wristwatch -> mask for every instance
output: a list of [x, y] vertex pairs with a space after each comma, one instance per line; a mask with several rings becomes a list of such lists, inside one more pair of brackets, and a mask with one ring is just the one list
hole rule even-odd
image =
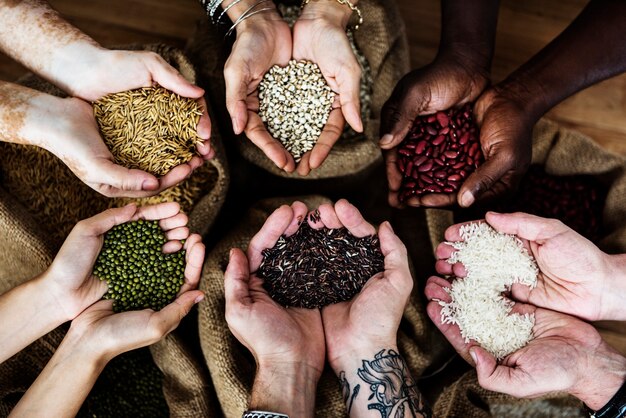
[[585, 405], [585, 408], [590, 418], [621, 418], [626, 417], [626, 381], [618, 391], [604, 407], [597, 411], [594, 411]]
[[265, 411], [259, 411], [256, 410], [252, 411], [245, 411], [242, 417], [243, 418], [289, 418], [289, 416], [285, 414], [278, 413]]

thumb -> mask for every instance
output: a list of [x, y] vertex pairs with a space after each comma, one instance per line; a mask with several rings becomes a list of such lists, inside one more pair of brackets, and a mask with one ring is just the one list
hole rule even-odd
[[494, 187], [507, 173], [515, 168], [515, 157], [510, 149], [502, 149], [491, 153], [492, 155], [486, 158], [485, 162], [476, 169], [467, 179], [463, 184], [459, 193], [459, 204], [463, 207], [469, 207], [482, 195]]
[[155, 54], [156, 56], [154, 60], [148, 60], [147, 66], [154, 82], [158, 83], [161, 86], [183, 97], [198, 99], [203, 96], [204, 90], [201, 88], [192, 84], [187, 80], [174, 68], [169, 64], [160, 56]]
[[235, 68], [227, 63], [227, 65], [224, 70], [224, 75], [226, 90], [226, 106], [232, 121], [234, 134], [238, 135], [242, 133], [246, 127], [248, 118], [246, 100], [247, 98], [248, 84], [242, 71], [240, 68]]
[[250, 276], [247, 258], [241, 249], [233, 248], [230, 252], [229, 262], [224, 277], [224, 281], [226, 308], [227, 313], [233, 309], [237, 309], [249, 299], [249, 286]]
[[346, 70], [341, 72], [337, 79], [339, 93], [339, 97], [342, 113], [347, 123], [357, 132], [363, 132], [363, 125], [360, 113], [360, 68], [355, 59], [354, 65], [346, 66]]
[[162, 325], [158, 328], [165, 331], [163, 335], [164, 336], [176, 329], [180, 322], [189, 312], [193, 306], [204, 298], [204, 293], [198, 290], [194, 290], [183, 293], [179, 296], [171, 303], [159, 311], [153, 314], [153, 318]]
[[512, 234], [524, 239], [537, 242], [549, 239], [561, 233], [568, 231], [570, 229], [560, 221], [555, 219], [548, 219], [520, 212], [509, 214], [502, 214], [494, 212], [488, 212], [485, 217], [487, 222], [500, 233]]
[[417, 115], [417, 111], [411, 106], [404, 106], [405, 97], [397, 98], [394, 94], [384, 105], [381, 112], [381, 133], [382, 137], [379, 142], [379, 146], [384, 149], [390, 149], [399, 145], [409, 132]]
[[108, 159], [104, 159], [99, 161], [95, 168], [97, 174], [100, 178], [99, 182], [105, 184], [122, 191], [153, 191], [159, 189], [159, 180], [154, 176], [144, 171], [136, 169], [129, 169], [119, 165]]
[[513, 369], [507, 366], [499, 365], [494, 357], [484, 349], [478, 346], [472, 346], [469, 351], [472, 358], [475, 364], [479, 384], [485, 389], [503, 393], [510, 393], [511, 389], [512, 379], [511, 373]]

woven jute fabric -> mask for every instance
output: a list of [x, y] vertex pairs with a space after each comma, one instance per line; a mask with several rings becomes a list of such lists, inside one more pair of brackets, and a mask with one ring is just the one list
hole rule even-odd
[[[251, 238], [258, 232], [269, 215], [281, 205], [290, 204], [296, 199], [305, 203], [310, 210], [329, 200], [320, 196], [307, 196], [299, 198], [282, 199], [278, 198], [263, 200], [249, 210], [237, 228], [229, 234], [208, 254], [203, 270], [200, 288], [206, 293], [205, 300], [199, 306], [199, 331], [201, 346], [222, 411], [227, 418], [239, 417], [246, 408], [255, 373], [255, 362], [248, 350], [239, 343], [229, 330], [225, 317], [224, 276], [230, 249], [237, 247], [245, 250]], [[417, 293], [410, 300], [403, 317], [398, 335], [398, 346], [414, 376], [419, 376], [431, 361], [427, 351], [429, 338], [426, 329], [426, 319]], [[347, 416], [337, 379], [333, 372], [327, 367], [319, 381], [316, 408], [316, 416], [325, 418], [342, 417]]]
[[[80, 220], [91, 216], [109, 207], [121, 206], [132, 199], [107, 199], [84, 184], [58, 159], [50, 153], [37, 147], [0, 143], [0, 186], [6, 190], [0, 188], [0, 292], [4, 292], [43, 271], [48, 266], [72, 227]], [[210, 416], [215, 401], [205, 366], [194, 358], [193, 352], [186, 347], [178, 335], [173, 334], [151, 348], [155, 361], [164, 374], [164, 393], [173, 417]], [[202, 184], [202, 194], [194, 197], [195, 201], [185, 208], [189, 214], [189, 228], [204, 235], [212, 225], [225, 199], [229, 182], [229, 173], [221, 139], [214, 122], [210, 143], [216, 151], [216, 157], [206, 163], [185, 182], [196, 181]], [[5, 417], [43, 368], [62, 339], [65, 328], [60, 328], [32, 344], [17, 355], [0, 365], [0, 415]], [[159, 54], [191, 82], [195, 84], [195, 69], [180, 50], [161, 44], [123, 46], [118, 49], [154, 51]], [[20, 84], [61, 97], [66, 93], [30, 73], [19, 80]], [[149, 202], [139, 199], [136, 203], [145, 204]]]
[[[382, 161], [381, 152], [377, 144], [379, 138], [380, 112], [384, 103], [399, 80], [409, 69], [408, 45], [405, 33], [405, 26], [395, 2], [387, 0], [363, 0], [358, 4], [363, 13], [364, 23], [355, 34], [355, 43], [369, 63], [373, 80], [370, 113], [369, 117], [364, 118], [364, 134], [340, 139], [334, 146], [324, 163], [304, 178], [295, 173], [287, 173], [275, 166], [256, 145], [243, 136], [234, 140], [239, 151], [245, 159], [277, 176], [311, 180], [337, 177], [358, 173], [373, 165]], [[225, 41], [223, 33], [208, 23], [204, 23], [198, 29], [188, 45], [187, 52], [199, 72], [199, 80], [210, 96], [214, 105], [222, 107], [223, 121], [222, 132], [232, 132], [225, 107], [225, 92], [223, 72], [231, 42]]]
[[[4, 143], [0, 143], [0, 151], [3, 157], [0, 163], [0, 173], [1, 185], [19, 201], [39, 224], [43, 232], [49, 239], [53, 248], [58, 249], [74, 224], [80, 220], [94, 215], [109, 207], [122, 206], [130, 202], [135, 202], [141, 205], [163, 201], [177, 200], [170, 195], [171, 189], [151, 198], [143, 199], [129, 199], [123, 198], [109, 199], [93, 190], [79, 180], [63, 162], [47, 151], [33, 146]], [[205, 163], [186, 180], [174, 188], [184, 188], [193, 183], [200, 185], [199, 191], [193, 197], [191, 202], [179, 202], [185, 211], [197, 213], [190, 225], [195, 231], [203, 234], [208, 231], [224, 202], [229, 182], [228, 168], [220, 135], [214, 127], [211, 136], [211, 146], [216, 150], [216, 157]], [[121, 46], [120, 49], [153, 51], [159, 54], [191, 82], [195, 84], [196, 76], [194, 68], [181, 51], [170, 46], [158, 44]], [[22, 85], [60, 97], [66, 97], [65, 93], [49, 83], [29, 73], [17, 81]]]
[[[605, 234], [596, 244], [605, 251], [612, 253], [626, 253], [626, 162], [625, 158], [608, 152], [582, 133], [567, 129], [545, 118], [538, 122], [533, 131], [533, 151], [532, 164], [542, 165], [548, 174], [565, 176], [580, 174], [593, 175], [609, 188], [604, 207], [602, 222]], [[450, 387], [440, 396], [435, 409], [436, 417], [466, 417], [471, 418], [499, 416], [496, 412], [500, 411], [505, 416], [523, 416], [521, 411], [535, 411], [526, 416], [556, 417], [565, 416], [579, 416], [578, 409], [580, 402], [566, 395], [554, 395], [538, 401], [521, 400], [481, 389], [478, 382], [474, 371], [467, 373]], [[454, 223], [453, 213], [447, 210], [435, 209], [426, 209], [427, 223], [433, 251], [439, 243], [443, 241], [445, 230]], [[595, 324], [607, 342], [626, 355], [626, 327], [624, 322], [610, 323]]]

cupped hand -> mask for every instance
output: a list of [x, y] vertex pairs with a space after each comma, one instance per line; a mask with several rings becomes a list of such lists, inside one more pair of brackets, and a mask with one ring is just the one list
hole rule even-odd
[[323, 369], [325, 354], [324, 333], [319, 309], [285, 308], [273, 301], [262, 286], [262, 280], [255, 273], [263, 259], [262, 250], [273, 247], [281, 235], [289, 236], [296, 232], [300, 223], [307, 214], [307, 207], [302, 202], [296, 202], [289, 206], [282, 206], [269, 216], [262, 229], [251, 239], [246, 256], [240, 249], [232, 249], [225, 276], [226, 319], [232, 333], [253, 355], [260, 369], [273, 369], [292, 366], [296, 364], [305, 364], [318, 380]]
[[199, 154], [205, 159], [210, 159], [215, 155], [210, 145], [211, 125], [203, 89], [190, 83], [174, 68], [156, 53], [147, 51], [136, 51], [110, 50], [99, 48], [92, 54], [87, 54], [85, 60], [88, 64], [76, 82], [70, 87], [72, 95], [88, 101], [95, 101], [108, 94], [145, 87], [151, 87], [159, 85], [183, 97], [195, 99], [203, 110], [197, 126], [197, 134], [204, 142], [197, 147]]
[[517, 397], [532, 398], [556, 392], [567, 392], [582, 400], [594, 409], [598, 409], [606, 403], [622, 384], [626, 373], [626, 360], [606, 344], [593, 326], [576, 318], [553, 311], [519, 303], [514, 306], [514, 312], [535, 314], [535, 323], [533, 330], [534, 338], [524, 347], [506, 357], [499, 364], [492, 355], [472, 341], [466, 343], [456, 324], [442, 324], [441, 319], [441, 307], [436, 300], [450, 302], [450, 296], [444, 289], [451, 285], [445, 280], [438, 277], [431, 277], [428, 281], [426, 289], [427, 297], [431, 300], [426, 309], [431, 319], [460, 355], [476, 368], [479, 384], [486, 389], [511, 395]]
[[[535, 289], [516, 283], [512, 288], [512, 295], [516, 300], [576, 316], [590, 321], [605, 320], [623, 320], [626, 316], [626, 310], [622, 309], [622, 300], [626, 292], [626, 284], [623, 279], [624, 273], [617, 263], [619, 257], [607, 255], [591, 242], [556, 219], [547, 219], [524, 213], [502, 214], [487, 212], [486, 222], [499, 232], [516, 235], [522, 242], [524, 246], [535, 259], [540, 270]], [[449, 244], [441, 243], [435, 252], [437, 257], [436, 270], [443, 275], [465, 276], [465, 270], [461, 264], [451, 265], [446, 261], [455, 250]], [[445, 234], [447, 241], [460, 241], [460, 228], [462, 224], [450, 226]]]
[[270, 135], [258, 114], [258, 92], [257, 88], [265, 73], [274, 65], [286, 66], [291, 58], [292, 48], [292, 40], [291, 31], [289, 27], [276, 12], [257, 14], [241, 22], [237, 28], [237, 37], [225, 66], [224, 73], [226, 88], [226, 105], [231, 118], [234, 133], [238, 135], [245, 131], [247, 137], [266, 154], [269, 159], [280, 168], [291, 173], [295, 168], [295, 161], [291, 155], [280, 142]]
[[[46, 279], [52, 292], [68, 319], [73, 319], [91, 305], [98, 301], [107, 291], [107, 284], [93, 275], [93, 267], [103, 244], [105, 233], [117, 225], [141, 219], [148, 220], [158, 220], [169, 242], [163, 245], [163, 252], [169, 253], [178, 251], [184, 247], [186, 255], [185, 281], [181, 289], [181, 294], [197, 286], [204, 257], [204, 247], [198, 234], [190, 234], [187, 224], [188, 220], [187, 216], [181, 212], [178, 203], [163, 203], [153, 206], [137, 207], [133, 204], [120, 208], [109, 209], [93, 217], [81, 221], [73, 228], [47, 272]], [[181, 240], [186, 240], [183, 247]]]
[[[160, 178], [141, 170], [126, 168], [115, 163], [113, 156], [102, 140], [91, 106], [87, 103], [79, 99], [72, 98], [63, 100], [61, 109], [62, 117], [55, 118], [50, 134], [56, 139], [49, 143], [50, 151], [59, 157], [77, 177], [91, 188], [108, 197], [127, 197], [138, 198], [152, 196], [183, 181], [197, 168], [202, 165], [203, 159], [196, 155], [187, 163], [179, 165]], [[215, 153], [206, 142], [201, 148], [206, 147], [207, 153], [203, 156], [210, 159]]]
[[[402, 207], [398, 197], [402, 181], [402, 175], [397, 166], [397, 147], [407, 135], [417, 117], [442, 111], [476, 100], [489, 83], [489, 70], [474, 64], [461, 54], [440, 54], [434, 62], [427, 66], [411, 72], [402, 78], [383, 107], [382, 112], [380, 145], [384, 152], [389, 189], [389, 204], [395, 207]], [[413, 197], [405, 203], [411, 206], [444, 206], [452, 204], [457, 200], [456, 195], [442, 194], [428, 194], [420, 197]]]
[[361, 69], [351, 48], [346, 32], [346, 22], [343, 18], [344, 12], [349, 10], [346, 6], [328, 2], [308, 3], [293, 28], [293, 59], [298, 60], [307, 60], [317, 64], [330, 88], [338, 95], [328, 120], [319, 139], [312, 150], [304, 155], [298, 166], [297, 170], [300, 175], [306, 175], [313, 169], [317, 168], [322, 164], [341, 135], [346, 121], [356, 132], [363, 132], [363, 126], [360, 113], [360, 89]]
[[[389, 349], [397, 346], [396, 336], [403, 312], [411, 293], [413, 282], [409, 269], [406, 248], [394, 233], [390, 224], [386, 222], [380, 225], [378, 232], [382, 252], [384, 256], [384, 271], [372, 277], [352, 300], [327, 306], [321, 309], [329, 363], [337, 373], [345, 369], [344, 364], [359, 359], [371, 358], [372, 354], [384, 349]], [[347, 228], [352, 235], [359, 237], [375, 234], [376, 230], [371, 224], [367, 223], [356, 208], [345, 200], [340, 200], [334, 206], [327, 204], [319, 206], [320, 222], [310, 224], [315, 228], [325, 227], [330, 228]]]

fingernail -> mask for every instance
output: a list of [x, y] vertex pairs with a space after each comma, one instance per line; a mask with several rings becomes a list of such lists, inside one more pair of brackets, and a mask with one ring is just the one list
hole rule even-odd
[[235, 134], [239, 134], [240, 132], [239, 127], [239, 123], [237, 119], [233, 117], [232, 119], [233, 129], [233, 130]]
[[381, 139], [380, 138], [379, 145], [384, 146], [382, 145], [387, 145], [391, 143], [393, 139], [393, 135], [389, 134], [385, 134]]
[[154, 179], [147, 179], [142, 182], [142, 190], [150, 190], [154, 189], [158, 187], [158, 180]]
[[470, 349], [469, 352], [470, 355], [476, 366], [478, 362], [477, 357], [477, 356], [474, 349]]
[[395, 232], [390, 222], [389, 221], [385, 221], [386, 225], [388, 226], [391, 231], [391, 232], [395, 234]]
[[461, 199], [461, 206], [466, 207], [468, 207], [474, 203], [474, 198], [473, 194], [469, 191], [467, 191], [462, 194]]
[[232, 248], [229, 253], [229, 260], [233, 257], [235, 249], [233, 248]]
[[201, 294], [203, 295], [199, 295], [195, 300], [194, 303], [196, 303], [196, 304], [200, 302], [204, 299], [204, 294]]

